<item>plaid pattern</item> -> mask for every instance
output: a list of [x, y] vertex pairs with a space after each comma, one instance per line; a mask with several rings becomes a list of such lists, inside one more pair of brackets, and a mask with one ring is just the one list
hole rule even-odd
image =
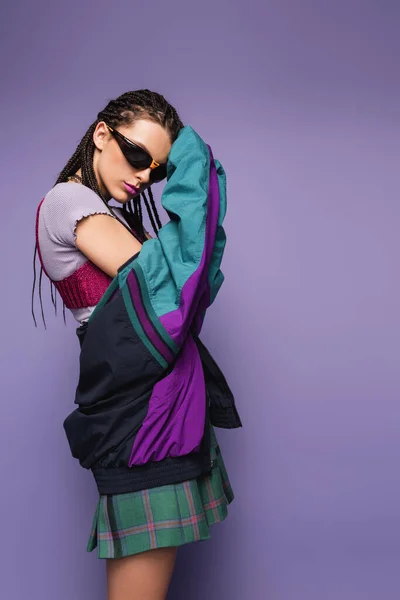
[[86, 550], [90, 552], [96, 548], [98, 558], [118, 558], [161, 547], [178, 546], [191, 542], [208, 539], [210, 535], [209, 526], [225, 519], [228, 513], [227, 506], [235, 498], [213, 428], [211, 426], [212, 444], [211, 457], [213, 464], [210, 474], [176, 484], [166, 485], [142, 491], [111, 495], [100, 495], [93, 520], [92, 528]]

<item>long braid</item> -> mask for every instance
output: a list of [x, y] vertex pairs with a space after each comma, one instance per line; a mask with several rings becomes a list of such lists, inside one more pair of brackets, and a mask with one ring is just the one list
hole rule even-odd
[[[82, 173], [82, 184], [90, 188], [108, 205], [100, 190], [94, 170], [93, 161], [95, 146], [93, 139], [93, 135], [97, 125], [100, 121], [104, 121], [116, 128], [121, 125], [132, 126], [138, 119], [147, 119], [159, 124], [167, 130], [170, 136], [171, 144], [175, 141], [183, 125], [175, 108], [168, 103], [164, 96], [146, 89], [129, 91], [110, 101], [103, 110], [98, 113], [97, 118], [90, 126], [79, 143], [74, 153], [58, 176], [54, 185], [64, 182], [80, 168]], [[147, 239], [144, 231], [142, 209], [140, 195], [122, 206], [123, 215], [142, 243]], [[152, 192], [149, 186], [148, 191], [150, 203], [143, 191], [141, 195], [144, 201], [149, 218], [156, 235], [161, 227], [161, 221], [157, 211]], [[36, 279], [36, 271], [34, 267], [34, 281], [32, 293], [32, 313], [35, 324], [37, 326], [34, 314], [34, 294]], [[39, 290], [43, 322], [45, 323], [41, 295], [42, 270], [40, 274]], [[56, 299], [53, 295], [53, 291], [51, 287], [52, 301], [57, 315]], [[65, 306], [63, 302], [63, 315], [65, 323]], [[34, 262], [36, 258], [36, 244], [35, 246]]]
[[150, 186], [147, 191], [150, 198], [150, 200], [154, 215], [155, 215], [157, 222], [159, 228], [163, 227], [162, 226], [159, 216], [158, 211], [157, 211], [154, 199], [151, 188]]
[[34, 312], [34, 295], [36, 283], [36, 262], [37, 250], [37, 246], [35, 243], [33, 262], [33, 270], [34, 276], [32, 289], [31, 304], [31, 309], [32, 315], [35, 325], [37, 328], [37, 324]]
[[142, 234], [143, 232], [144, 234], [143, 218], [142, 209], [142, 205], [140, 200], [140, 196], [136, 196], [134, 200], [135, 208], [135, 213], [140, 224]]
[[150, 220], [154, 231], [157, 235], [158, 231], [158, 228], [153, 215], [152, 211], [150, 207], [149, 202], [144, 192], [142, 194]]
[[40, 270], [39, 281], [39, 295], [41, 308], [41, 312], [42, 318], [44, 325], [45, 329], [47, 329], [45, 320], [43, 307], [42, 298], [42, 281], [43, 269], [42, 266]]

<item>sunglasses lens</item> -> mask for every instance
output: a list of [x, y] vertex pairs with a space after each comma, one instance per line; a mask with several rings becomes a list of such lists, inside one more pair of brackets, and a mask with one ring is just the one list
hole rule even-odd
[[149, 167], [151, 163], [151, 158], [143, 150], [134, 148], [126, 147], [124, 153], [124, 154], [128, 161], [134, 168], [139, 169], [145, 169]]
[[143, 150], [137, 146], [136, 147], [126, 143], [125, 141], [118, 136], [114, 136], [122, 152], [127, 160], [134, 168], [139, 169], [145, 169], [149, 167], [151, 163], [151, 157]]
[[[127, 143], [116, 134], [115, 138], [119, 145], [122, 152], [129, 163], [136, 169], [148, 169], [152, 162], [152, 158], [148, 153], [138, 146], [133, 146]], [[167, 174], [167, 165], [163, 164], [151, 171], [150, 179], [152, 183], [158, 182], [164, 179]]]

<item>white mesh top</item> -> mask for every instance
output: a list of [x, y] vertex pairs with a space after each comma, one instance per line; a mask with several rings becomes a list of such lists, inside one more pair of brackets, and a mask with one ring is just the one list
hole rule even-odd
[[[38, 233], [39, 246], [45, 270], [53, 281], [59, 281], [69, 276], [85, 263], [88, 259], [76, 246], [76, 225], [84, 217], [95, 214], [107, 214], [115, 218], [109, 209], [98, 195], [88, 187], [76, 182], [63, 182], [55, 185], [46, 195], [39, 212]], [[79, 323], [87, 321], [95, 306], [77, 309], [69, 309]], [[122, 214], [122, 208], [111, 207], [122, 222], [128, 225]]]

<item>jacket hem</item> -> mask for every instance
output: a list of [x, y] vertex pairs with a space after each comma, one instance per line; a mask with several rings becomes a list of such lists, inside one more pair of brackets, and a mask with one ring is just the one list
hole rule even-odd
[[159, 462], [151, 462], [144, 465], [128, 467], [94, 467], [91, 469], [100, 495], [118, 494], [138, 491], [142, 490], [170, 484], [179, 483], [186, 480], [195, 478], [210, 471], [212, 464], [208, 456], [191, 454], [183, 457], [179, 457], [167, 458]]
[[212, 425], [219, 428], [232, 429], [242, 427], [242, 423], [238, 412], [235, 405], [228, 407], [222, 407], [211, 404], [210, 409], [210, 420]]

